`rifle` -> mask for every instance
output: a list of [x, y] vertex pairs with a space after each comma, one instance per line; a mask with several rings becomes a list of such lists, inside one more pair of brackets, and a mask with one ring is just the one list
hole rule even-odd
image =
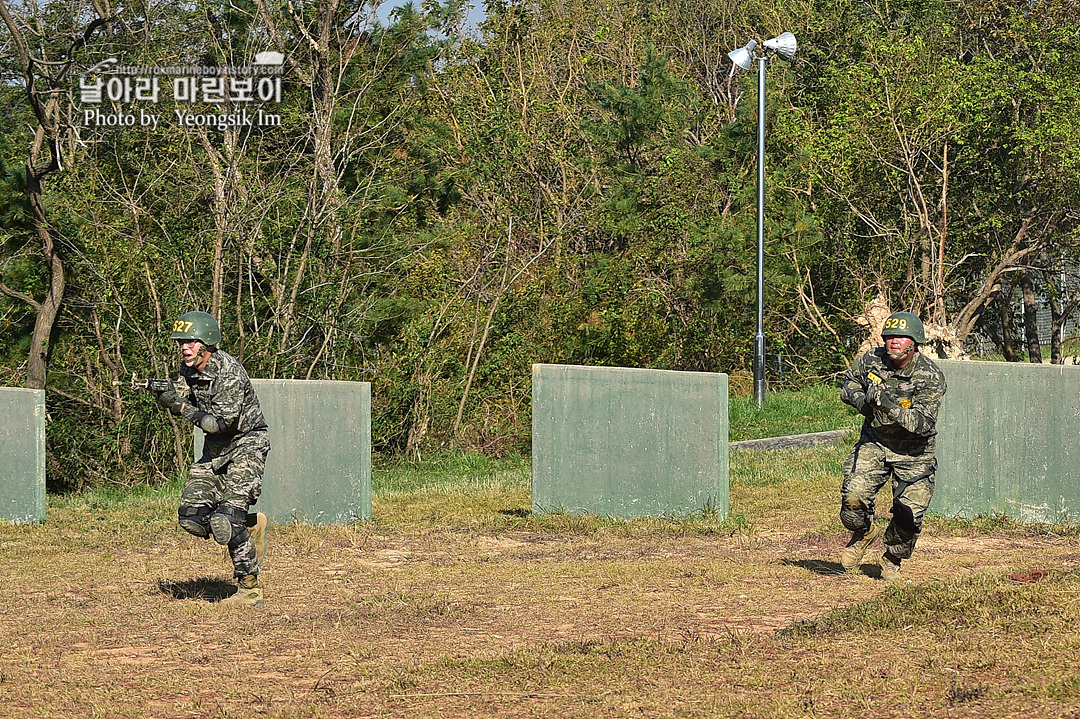
[[127, 385], [132, 389], [146, 389], [148, 386], [148, 379], [139, 379], [135, 373], [133, 373], [129, 382], [119, 381], [112, 381], [112, 387]]
[[175, 389], [174, 384], [170, 379], [140, 379], [134, 372], [129, 382], [119, 381], [113, 381], [111, 386], [122, 386], [126, 385], [133, 389], [147, 389], [158, 394], [169, 389]]

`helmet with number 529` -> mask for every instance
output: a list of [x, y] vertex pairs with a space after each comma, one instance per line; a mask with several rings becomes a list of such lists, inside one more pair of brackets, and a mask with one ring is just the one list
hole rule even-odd
[[885, 321], [881, 333], [882, 338], [898, 336], [909, 338], [919, 344], [925, 344], [925, 334], [924, 325], [917, 315], [909, 312], [894, 312]]

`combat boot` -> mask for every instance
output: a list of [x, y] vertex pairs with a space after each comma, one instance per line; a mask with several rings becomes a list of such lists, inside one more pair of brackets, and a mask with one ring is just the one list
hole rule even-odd
[[842, 567], [846, 570], [851, 570], [859, 566], [867, 550], [881, 532], [881, 526], [872, 524], [870, 528], [864, 532], [853, 532], [850, 540], [840, 555]]
[[264, 513], [258, 512], [255, 516], [255, 520], [254, 524], [250, 526], [250, 533], [255, 549], [257, 566], [261, 568], [268, 543], [267, 531], [269, 522], [267, 517]]
[[243, 576], [238, 579], [238, 588], [236, 593], [226, 598], [221, 600], [220, 604], [224, 606], [250, 606], [259, 607], [263, 606], [263, 591], [258, 580], [258, 575], [253, 574]]
[[901, 572], [901, 560], [893, 556], [890, 552], [886, 551], [882, 556], [881, 563], [881, 579], [888, 581], [895, 581], [904, 579]]

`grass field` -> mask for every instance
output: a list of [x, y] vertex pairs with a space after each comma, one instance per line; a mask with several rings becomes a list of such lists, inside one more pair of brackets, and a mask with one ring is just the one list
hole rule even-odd
[[447, 457], [422, 465], [382, 465], [375, 469], [374, 521], [350, 527], [276, 526], [264, 568], [265, 608], [230, 611], [216, 603], [231, 590], [231, 567], [216, 545], [194, 539], [174, 526], [177, 489], [50, 498], [47, 524], [0, 527], [0, 717], [52, 717], [1080, 717], [1080, 534], [1072, 527], [1019, 527], [997, 517], [971, 523], [937, 517], [929, 521], [902, 585], [876, 579], [880, 545], [860, 573], [842, 573], [836, 557], [846, 538], [836, 518], [840, 462], [849, 447], [838, 447], [732, 454], [731, 515], [631, 521], [530, 514], [529, 461]]
[[767, 392], [760, 410], [751, 396], [732, 396], [729, 400], [729, 439], [734, 442], [761, 438], [817, 432], [848, 428], [856, 430], [860, 427], [863, 419], [852, 407], [845, 405], [839, 400], [839, 390], [831, 386], [813, 386], [797, 391]]

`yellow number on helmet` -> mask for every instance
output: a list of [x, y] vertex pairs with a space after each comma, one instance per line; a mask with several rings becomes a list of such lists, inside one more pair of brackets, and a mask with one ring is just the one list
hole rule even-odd
[[906, 329], [907, 327], [907, 320], [905, 319], [900, 319], [896, 320], [896, 322], [901, 329]]

